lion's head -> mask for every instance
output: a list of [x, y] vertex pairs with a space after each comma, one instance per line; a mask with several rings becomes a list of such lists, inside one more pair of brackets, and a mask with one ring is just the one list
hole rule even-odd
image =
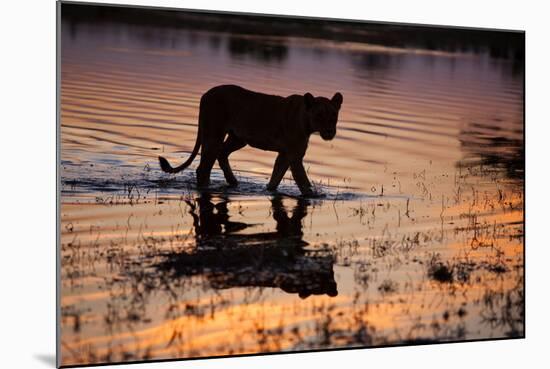
[[319, 132], [321, 136], [324, 140], [332, 140], [336, 134], [336, 126], [338, 118], [338, 114], [343, 101], [343, 97], [341, 93], [337, 92], [330, 100], [324, 97], [315, 97], [310, 93], [306, 93], [304, 96], [304, 101], [306, 108], [307, 115], [309, 120], [309, 125], [313, 132]]

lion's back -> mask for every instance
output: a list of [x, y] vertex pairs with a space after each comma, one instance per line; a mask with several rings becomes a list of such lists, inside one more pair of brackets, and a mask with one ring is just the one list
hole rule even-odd
[[221, 85], [212, 88], [205, 93], [201, 99], [200, 106], [201, 114], [206, 114], [211, 117], [222, 118], [226, 120], [239, 119], [243, 124], [245, 120], [251, 124], [255, 122], [257, 123], [260, 118], [270, 120], [280, 115], [284, 98], [280, 96], [266, 94], [252, 91], [236, 85]]
[[204, 132], [223, 130], [227, 132], [231, 132], [252, 146], [261, 149], [278, 151], [283, 143], [279, 142], [285, 134], [288, 117], [288, 111], [286, 101], [291, 101], [287, 98], [252, 91], [236, 85], [221, 85], [212, 88], [205, 93], [201, 99], [200, 112], [200, 123], [205, 127]]

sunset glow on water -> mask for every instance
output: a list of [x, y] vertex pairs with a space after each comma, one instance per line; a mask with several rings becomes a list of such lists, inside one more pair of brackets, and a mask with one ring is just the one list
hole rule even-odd
[[[61, 352], [63, 365], [348, 347], [359, 347], [523, 336], [523, 238], [524, 196], [523, 65], [513, 56], [503, 56], [483, 47], [458, 50], [294, 36], [266, 35], [130, 23], [112, 20], [94, 22], [66, 17], [62, 21], [61, 96], [61, 309], [62, 317]], [[344, 97], [335, 140], [328, 142], [313, 134], [304, 162], [310, 179], [325, 198], [302, 199], [289, 171], [275, 196], [265, 190], [277, 154], [247, 147], [231, 155], [230, 160], [241, 186], [227, 189], [218, 165], [213, 169], [211, 194], [195, 191], [196, 161], [178, 176], [161, 173], [157, 157], [161, 155], [178, 164], [186, 160], [195, 143], [200, 96], [213, 86], [234, 83], [254, 91], [284, 96], [309, 93], [330, 98], [338, 90]]]

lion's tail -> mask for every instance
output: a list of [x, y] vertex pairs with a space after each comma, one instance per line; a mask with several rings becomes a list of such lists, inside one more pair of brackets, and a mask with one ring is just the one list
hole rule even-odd
[[201, 135], [200, 124], [199, 126], [197, 136], [194, 148], [190, 157], [181, 165], [174, 168], [170, 165], [168, 161], [163, 157], [159, 156], [159, 161], [161, 169], [165, 172], [170, 173], [177, 173], [183, 170], [189, 166], [198, 154], [199, 149], [201, 145]]

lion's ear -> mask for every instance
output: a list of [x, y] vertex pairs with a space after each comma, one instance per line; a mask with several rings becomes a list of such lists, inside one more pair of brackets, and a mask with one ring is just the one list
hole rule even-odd
[[343, 97], [341, 93], [337, 92], [332, 98], [332, 100], [331, 100], [335, 106], [339, 109], [343, 101]]
[[314, 102], [314, 98], [312, 94], [308, 92], [304, 96], [304, 102], [306, 106], [307, 109], [309, 109], [313, 106]]

